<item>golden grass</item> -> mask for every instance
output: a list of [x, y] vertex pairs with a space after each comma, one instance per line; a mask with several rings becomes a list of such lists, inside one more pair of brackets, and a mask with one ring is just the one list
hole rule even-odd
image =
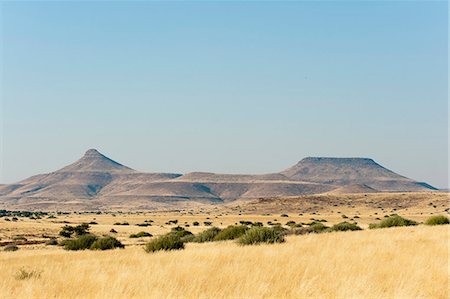
[[[282, 244], [241, 247], [230, 241], [201, 244], [187, 244], [185, 251], [145, 253], [141, 246], [131, 246], [123, 250], [99, 252], [95, 251], [68, 252], [58, 248], [0, 252], [0, 298], [406, 298], [449, 298], [448, 254], [449, 226], [428, 227], [418, 226], [353, 232], [328, 233], [317, 235], [291, 236]], [[41, 277], [19, 280], [14, 277], [23, 266], [29, 271], [37, 271]]]

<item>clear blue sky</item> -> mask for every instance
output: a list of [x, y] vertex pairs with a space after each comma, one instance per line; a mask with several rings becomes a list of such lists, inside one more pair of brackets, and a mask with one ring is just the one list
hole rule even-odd
[[39, 173], [53, 171], [77, 159], [89, 148], [95, 148], [118, 161], [138, 170], [176, 172], [205, 171], [229, 173], [259, 173], [280, 171], [306, 156], [346, 156], [369, 157], [400, 174], [441, 187], [447, 187], [447, 117], [447, 57], [447, 2], [98, 2], [5, 2], [1, 4], [2, 47], [1, 182], [8, 183]]

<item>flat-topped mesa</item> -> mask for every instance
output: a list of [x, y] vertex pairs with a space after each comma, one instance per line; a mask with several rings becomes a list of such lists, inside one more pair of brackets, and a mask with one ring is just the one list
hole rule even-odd
[[118, 172], [123, 173], [127, 173], [134, 172], [134, 170], [119, 163], [105, 156], [95, 149], [88, 149], [85, 153], [80, 159], [73, 163], [57, 171], [58, 172], [99, 172], [116, 173]]
[[372, 158], [354, 157], [343, 158], [337, 157], [307, 157], [298, 162], [299, 163], [320, 163], [341, 164], [348, 164], [367, 165], [378, 165]]
[[309, 157], [302, 160], [295, 165], [281, 172], [281, 173], [294, 180], [334, 184], [338, 185], [357, 184], [366, 184], [372, 187], [380, 185], [374, 183], [382, 181], [411, 182], [414, 181], [397, 174], [385, 168], [377, 163], [372, 159], [368, 158], [348, 158], [326, 157]]

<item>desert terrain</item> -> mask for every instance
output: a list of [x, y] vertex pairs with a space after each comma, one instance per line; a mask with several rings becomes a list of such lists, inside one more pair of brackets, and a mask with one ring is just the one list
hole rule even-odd
[[[9, 216], [0, 218], [0, 245], [17, 244], [20, 250], [12, 252], [0, 251], [0, 298], [194, 298], [373, 298], [448, 298], [449, 282], [448, 266], [449, 226], [427, 226], [422, 223], [429, 217], [435, 215], [448, 215], [448, 193], [440, 192], [402, 193], [332, 194], [235, 202], [225, 205], [205, 205], [184, 210], [93, 212], [52, 212], [36, 217], [17, 217], [16, 222]], [[187, 243], [183, 250], [163, 251], [148, 253], [144, 251], [144, 245], [151, 240], [169, 232], [175, 227], [181, 226], [195, 234], [214, 226], [221, 228], [245, 222], [261, 222], [267, 228], [278, 224], [290, 230], [288, 222], [305, 225], [313, 221], [319, 221], [328, 226], [345, 221], [358, 224], [363, 230], [300, 235], [287, 235], [284, 243], [243, 246], [232, 240], [201, 243]], [[103, 251], [67, 251], [56, 245], [47, 245], [50, 238], [64, 239], [58, 233], [64, 225], [77, 225], [89, 222], [91, 232], [100, 236], [112, 235], [124, 244], [126, 248]], [[420, 223], [414, 226], [374, 229], [368, 229], [369, 223], [376, 223], [392, 214], [397, 214]], [[144, 231], [150, 233], [152, 237], [130, 238], [130, 235]]]

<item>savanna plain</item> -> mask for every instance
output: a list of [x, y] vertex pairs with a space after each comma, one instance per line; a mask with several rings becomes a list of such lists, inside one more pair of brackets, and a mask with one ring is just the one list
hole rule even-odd
[[[234, 203], [224, 206], [206, 206], [189, 210], [140, 212], [120, 211], [50, 213], [27, 215], [7, 215], [0, 218], [0, 298], [449, 298], [449, 225], [427, 225], [428, 218], [440, 215], [448, 218], [448, 193], [438, 192], [417, 193], [386, 193], [312, 196]], [[253, 226], [269, 228], [281, 233], [284, 242], [244, 245], [238, 240], [209, 240], [210, 242], [186, 242], [183, 249], [175, 250], [145, 251], [146, 244], [177, 230], [188, 230], [196, 236], [214, 227], [223, 229], [230, 226], [247, 226], [247, 233]], [[89, 223], [89, 232], [98, 236], [113, 236], [126, 247], [112, 250], [64, 250], [64, 241], [70, 238], [59, 235], [63, 227], [79, 225]], [[379, 228], [375, 225], [396, 217], [412, 221], [410, 225]], [[332, 229], [354, 225], [359, 229]], [[4, 251], [9, 246], [17, 246], [17, 251]], [[343, 222], [349, 225], [334, 226]], [[319, 226], [328, 228], [316, 230]]]

